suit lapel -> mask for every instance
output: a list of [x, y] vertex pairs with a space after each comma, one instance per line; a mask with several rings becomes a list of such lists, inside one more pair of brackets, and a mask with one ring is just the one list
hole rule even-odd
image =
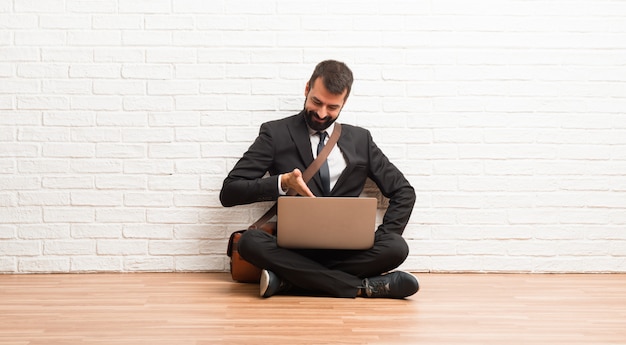
[[294, 142], [299, 154], [301, 159], [305, 166], [310, 165], [313, 160], [313, 156], [311, 150], [311, 144], [308, 129], [305, 122], [304, 117], [302, 112], [298, 116], [294, 117], [294, 121], [291, 122], [288, 126], [289, 133], [293, 142]]

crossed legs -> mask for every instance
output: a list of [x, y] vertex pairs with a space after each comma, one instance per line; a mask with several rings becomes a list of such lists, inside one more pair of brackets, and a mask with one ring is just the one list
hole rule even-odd
[[314, 292], [328, 294], [332, 296], [352, 298], [356, 296], [365, 278], [377, 276], [396, 268], [406, 259], [409, 250], [405, 240], [399, 234], [376, 231], [374, 247], [367, 250], [292, 250], [279, 247], [276, 242], [276, 237], [259, 230], [249, 230], [244, 233], [239, 241], [238, 251], [243, 258], [257, 266], [271, 271], [298, 288]]

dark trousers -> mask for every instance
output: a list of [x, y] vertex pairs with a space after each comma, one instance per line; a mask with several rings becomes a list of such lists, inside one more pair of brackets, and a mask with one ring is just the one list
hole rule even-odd
[[238, 243], [238, 251], [243, 258], [257, 266], [273, 272], [296, 287], [309, 291], [326, 294], [331, 296], [352, 298], [356, 297], [359, 287], [362, 287], [364, 278], [373, 277], [397, 268], [407, 258], [409, 250], [406, 242], [401, 235], [376, 231], [374, 246], [369, 250], [295, 250], [278, 247], [276, 237], [260, 230], [249, 230], [244, 233]]

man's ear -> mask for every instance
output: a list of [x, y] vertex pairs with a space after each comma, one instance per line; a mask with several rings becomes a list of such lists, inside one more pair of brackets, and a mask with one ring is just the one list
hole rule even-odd
[[305, 91], [304, 93], [305, 97], [307, 97], [310, 89], [309, 82], [307, 82], [305, 87]]

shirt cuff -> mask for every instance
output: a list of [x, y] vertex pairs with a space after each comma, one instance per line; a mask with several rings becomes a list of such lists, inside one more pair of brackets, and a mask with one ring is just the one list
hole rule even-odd
[[278, 192], [280, 196], [284, 196], [287, 195], [287, 192], [283, 191], [282, 187], [281, 186], [281, 180], [282, 174], [279, 174], [278, 177]]

